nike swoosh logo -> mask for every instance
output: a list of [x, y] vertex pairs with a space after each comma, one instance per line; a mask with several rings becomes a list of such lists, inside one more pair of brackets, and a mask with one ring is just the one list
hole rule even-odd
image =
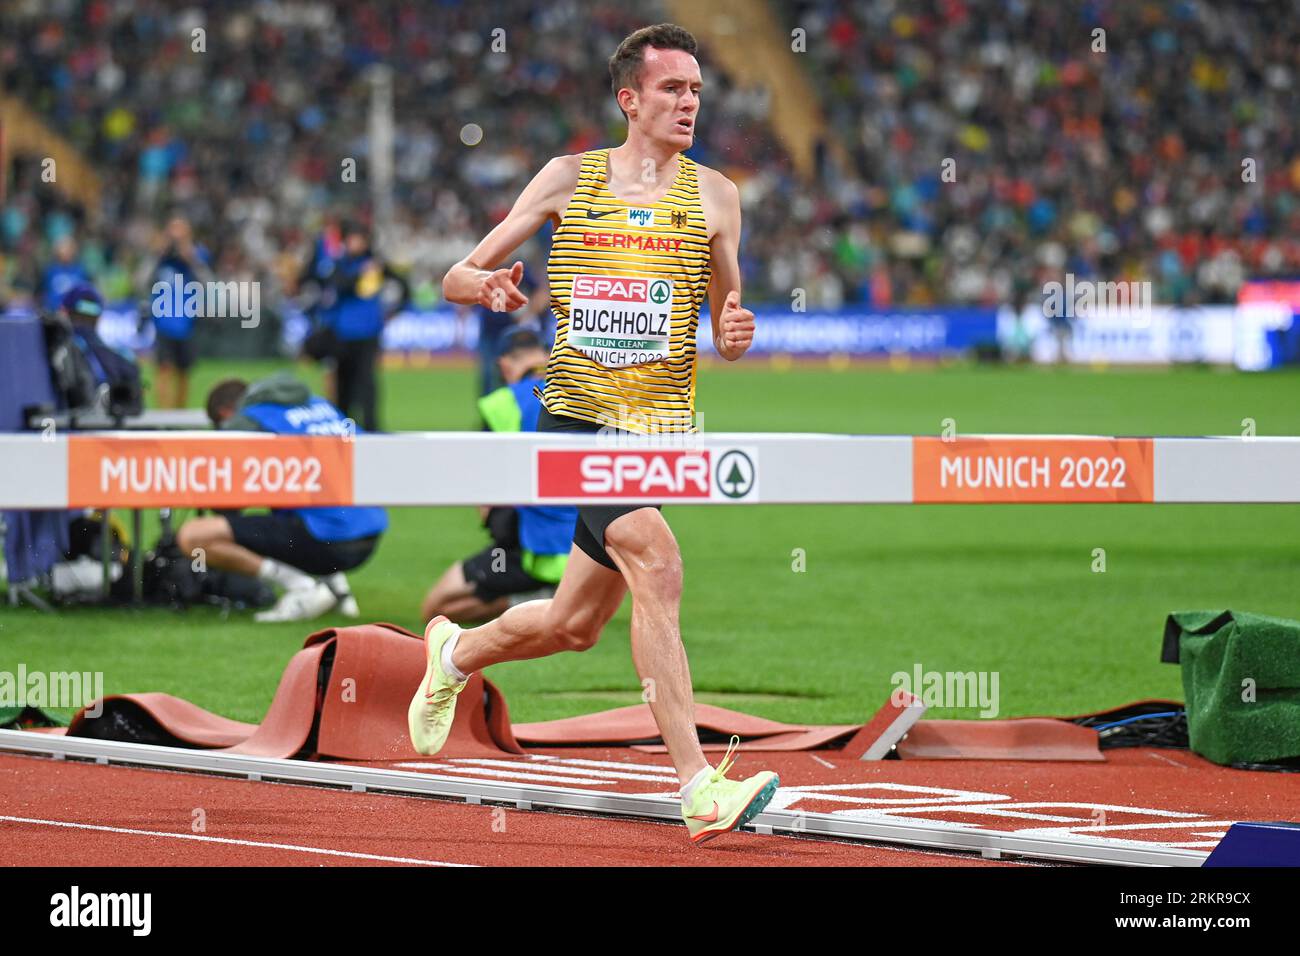
[[690, 818], [703, 822], [716, 822], [718, 819], [718, 806], [715, 800], [713, 804], [713, 809], [709, 815], [694, 815]]
[[594, 212], [589, 208], [587, 211], [587, 217], [591, 219], [599, 219], [619, 211], [618, 209], [609, 210], [599, 213]]

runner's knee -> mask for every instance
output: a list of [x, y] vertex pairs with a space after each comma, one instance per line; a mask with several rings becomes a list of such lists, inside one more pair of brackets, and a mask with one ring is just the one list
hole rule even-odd
[[565, 650], [580, 651], [588, 650], [597, 643], [602, 632], [605, 621], [589, 609], [584, 609], [579, 611], [554, 616], [549, 628], [556, 640]]
[[613, 534], [606, 532], [606, 544], [613, 547], [626, 565], [625, 575], [635, 600], [673, 602], [681, 599], [683, 574], [680, 548], [665, 524], [658, 528], [652, 527], [648, 533], [637, 533], [622, 529]]

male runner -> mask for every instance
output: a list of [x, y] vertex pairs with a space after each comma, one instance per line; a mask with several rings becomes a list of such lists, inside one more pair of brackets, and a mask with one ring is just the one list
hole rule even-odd
[[[447, 300], [505, 311], [521, 308], [528, 299], [518, 288], [524, 266], [497, 267], [549, 219], [556, 227], [547, 271], [557, 334], [547, 368], [538, 431], [596, 432], [604, 425], [631, 431], [692, 431], [696, 328], [703, 298], [709, 296], [715, 347], [726, 360], [737, 360], [753, 342], [754, 314], [741, 307], [738, 250], [741, 217], [738, 190], [726, 177], [679, 154], [692, 145], [702, 86], [693, 36], [674, 24], [662, 24], [637, 31], [624, 39], [609, 62], [613, 92], [629, 124], [627, 140], [617, 148], [556, 157], [526, 187], [507, 216], [465, 259], [451, 268], [442, 285]], [[765, 807], [779, 785], [776, 774], [766, 770], [739, 782], [726, 779], [738, 737], [716, 770], [705, 762], [696, 731], [691, 677], [678, 626], [682, 578], [681, 552], [659, 509], [652, 507], [581, 506], [570, 557], [554, 598], [518, 604], [487, 625], [463, 631], [443, 618], [433, 618], [425, 632], [427, 671], [408, 711], [411, 740], [419, 753], [434, 754], [443, 746], [452, 723], [455, 700], [469, 674], [496, 663], [591, 648], [630, 588], [633, 601], [630, 647], [638, 674], [653, 690], [649, 704], [682, 784], [683, 817], [693, 841], [701, 842], [745, 823]], [[589, 278], [614, 277], [635, 280], [646, 310], [663, 317], [630, 341], [608, 326], [609, 316], [629, 308]]]

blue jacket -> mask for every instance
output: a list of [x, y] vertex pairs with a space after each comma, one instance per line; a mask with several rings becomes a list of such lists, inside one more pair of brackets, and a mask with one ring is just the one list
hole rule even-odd
[[386, 274], [382, 263], [369, 253], [361, 256], [344, 256], [335, 263], [330, 279], [331, 283], [337, 290], [337, 297], [324, 320], [332, 326], [337, 337], [343, 341], [352, 341], [379, 338], [384, 326], [384, 306], [380, 295]]
[[[183, 286], [191, 282], [204, 282], [210, 278], [210, 260], [207, 252], [202, 246], [195, 246], [196, 263], [190, 263], [175, 254], [164, 255], [155, 268], [150, 292], [151, 296], [150, 312], [157, 333], [171, 339], [188, 340], [192, 334], [196, 316], [185, 314]], [[173, 286], [173, 277], [179, 275], [182, 279], [182, 292], [179, 304]], [[166, 288], [154, 293], [154, 287], [163, 282]]]
[[[308, 435], [344, 435], [351, 427], [338, 410], [324, 398], [312, 395], [306, 386], [288, 376], [276, 376], [253, 385], [249, 390], [236, 416], [222, 427], [230, 429], [251, 429], [283, 434]], [[374, 536], [386, 531], [388, 524], [386, 512], [382, 507], [339, 506], [329, 507], [276, 509], [277, 512], [298, 514], [313, 537], [323, 542], [343, 542]], [[357, 426], [354, 433], [362, 433]]]

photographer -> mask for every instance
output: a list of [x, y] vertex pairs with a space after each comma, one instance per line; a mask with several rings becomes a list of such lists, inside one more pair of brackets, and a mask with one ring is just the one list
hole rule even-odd
[[175, 215], [168, 222], [163, 236], [162, 251], [148, 276], [147, 285], [150, 291], [150, 311], [155, 329], [155, 356], [158, 364], [157, 399], [160, 408], [184, 408], [188, 401], [189, 375], [197, 357], [194, 329], [195, 318], [176, 302], [171, 288], [174, 281], [183, 286], [190, 281], [207, 282], [213, 277], [208, 251], [194, 242], [191, 225], [183, 216]]
[[111, 415], [120, 416], [139, 414], [142, 408], [142, 387], [139, 367], [132, 356], [111, 347], [99, 337], [96, 327], [103, 310], [103, 302], [97, 290], [87, 282], [75, 286], [64, 294], [61, 304], [62, 317], [69, 323], [73, 340], [82, 353], [93, 375], [97, 394], [104, 393], [103, 409]]
[[[356, 617], [359, 612], [343, 572], [357, 568], [370, 558], [388, 524], [385, 509], [377, 507], [316, 507], [277, 509], [266, 515], [227, 514], [186, 520], [177, 533], [178, 547], [187, 555], [202, 547], [209, 566], [240, 572], [280, 586], [285, 590], [275, 606], [254, 616], [258, 622], [310, 620], [338, 606], [345, 616]], [[225, 430], [269, 431], [278, 434], [348, 434], [351, 426], [334, 406], [285, 373], [251, 384], [232, 378], [216, 384], [207, 397], [207, 412], [215, 427]]]
[[385, 285], [391, 281], [398, 286], [398, 300], [392, 311], [402, 308], [409, 299], [409, 287], [404, 278], [373, 253], [369, 232], [358, 223], [350, 222], [342, 226], [343, 254], [323, 267], [326, 290], [322, 303], [322, 315], [329, 344], [323, 347], [318, 343], [315, 349], [324, 351], [316, 357], [332, 357], [335, 361], [336, 405], [343, 413], [357, 419], [366, 430], [378, 431], [377, 392], [377, 370], [381, 352], [381, 337], [389, 309], [383, 295]]

